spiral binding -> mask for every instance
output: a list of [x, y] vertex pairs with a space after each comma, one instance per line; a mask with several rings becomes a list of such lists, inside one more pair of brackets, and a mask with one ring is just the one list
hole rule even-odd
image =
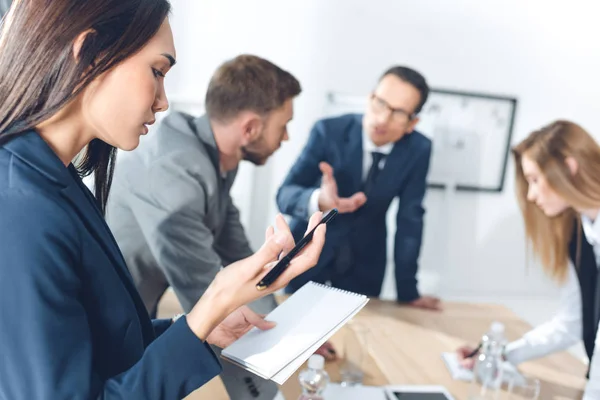
[[334, 291], [351, 295], [358, 296], [366, 297], [366, 296], [355, 292], [349, 291], [319, 283], [312, 281], [307, 282], [316, 286], [324, 288]]

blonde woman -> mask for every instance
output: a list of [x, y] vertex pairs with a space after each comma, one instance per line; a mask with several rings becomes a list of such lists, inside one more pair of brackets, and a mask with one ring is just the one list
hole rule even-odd
[[[534, 253], [541, 262], [547, 274], [562, 284], [559, 310], [554, 318], [529, 332], [520, 339], [507, 345], [504, 355], [507, 360], [515, 364], [563, 350], [583, 340], [590, 365], [584, 399], [600, 399], [600, 355], [594, 357], [600, 313], [600, 295], [598, 267], [600, 263], [600, 147], [582, 127], [569, 121], [557, 121], [530, 135], [512, 150], [516, 166], [516, 181], [517, 195], [524, 218], [527, 238]], [[465, 346], [458, 350], [464, 366], [473, 367], [474, 358], [466, 358], [475, 349]]]

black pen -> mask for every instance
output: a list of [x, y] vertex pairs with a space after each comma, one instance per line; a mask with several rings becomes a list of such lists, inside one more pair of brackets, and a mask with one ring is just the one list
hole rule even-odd
[[474, 351], [469, 354], [465, 356], [465, 359], [471, 358], [475, 356], [480, 351], [482, 346], [482, 342], [480, 342], [478, 346], [474, 349]]
[[295, 247], [278, 262], [256, 286], [257, 290], [264, 290], [276, 280], [283, 272], [287, 267], [291, 261], [312, 239], [316, 228], [320, 225], [329, 223], [338, 213], [337, 209], [330, 210], [314, 228], [298, 242]]

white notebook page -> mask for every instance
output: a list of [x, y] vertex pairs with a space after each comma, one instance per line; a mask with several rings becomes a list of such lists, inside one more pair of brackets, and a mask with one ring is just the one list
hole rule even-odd
[[271, 379], [280, 372], [277, 382], [284, 381], [324, 342], [367, 303], [368, 297], [310, 282], [297, 291], [267, 316], [267, 320], [277, 322], [276, 327], [270, 330], [262, 331], [254, 328], [223, 351], [222, 356], [240, 364], [264, 377]]

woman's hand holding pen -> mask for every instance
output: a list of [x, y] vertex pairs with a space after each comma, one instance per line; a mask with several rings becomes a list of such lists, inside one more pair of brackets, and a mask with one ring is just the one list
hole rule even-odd
[[[295, 244], [289, 227], [282, 216], [278, 215], [276, 219], [277, 232], [271, 227], [267, 230], [265, 244], [253, 255], [223, 268], [216, 276], [202, 297], [186, 317], [190, 329], [201, 339], [205, 340], [214, 329], [229, 315], [242, 306], [276, 291], [286, 286], [292, 279], [316, 265], [325, 241], [326, 224], [322, 224], [318, 226], [310, 243], [292, 260], [287, 268], [275, 282], [262, 291], [256, 290], [256, 285], [276, 263], [279, 258], [291, 250]], [[317, 212], [310, 219], [307, 233], [318, 224], [322, 217], [322, 212]]]
[[479, 350], [479, 347], [476, 348], [471, 346], [462, 346], [457, 349], [457, 353], [458, 359], [462, 367], [468, 369], [473, 369]]

